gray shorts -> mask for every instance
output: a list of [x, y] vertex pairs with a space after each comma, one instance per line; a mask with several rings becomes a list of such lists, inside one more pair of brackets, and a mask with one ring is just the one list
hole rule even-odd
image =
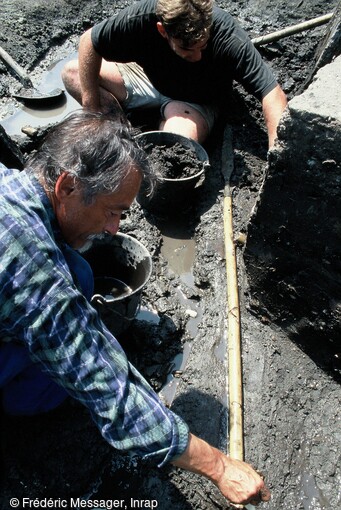
[[[134, 62], [124, 64], [116, 63], [125, 85], [127, 92], [127, 96], [121, 106], [128, 112], [134, 109], [153, 108], [160, 108], [161, 118], [164, 118], [164, 111], [167, 104], [172, 101], [176, 100], [161, 94], [151, 83], [140, 66]], [[218, 108], [211, 105], [201, 105], [196, 103], [184, 102], [199, 112], [205, 119], [210, 133], [218, 115]]]

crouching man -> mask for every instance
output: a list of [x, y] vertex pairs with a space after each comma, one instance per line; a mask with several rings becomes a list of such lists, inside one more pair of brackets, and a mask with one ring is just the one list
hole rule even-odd
[[130, 127], [109, 114], [80, 111], [73, 114], [50, 131], [43, 144], [27, 163], [23, 171], [13, 170], [0, 165], [1, 196], [0, 203], [0, 381], [2, 404], [5, 412], [14, 415], [30, 415], [48, 411], [59, 405], [68, 395], [78, 400], [88, 408], [103, 437], [115, 448], [153, 459], [160, 467], [169, 461], [177, 466], [203, 475], [215, 483], [228, 500], [237, 503], [257, 502], [270, 499], [270, 495], [259, 475], [246, 463], [233, 460], [189, 432], [185, 422], [162, 404], [157, 395], [127, 359], [118, 341], [110, 334], [89, 302], [93, 290], [91, 270], [77, 250], [85, 246], [93, 236], [105, 232], [113, 235], [117, 232], [122, 212], [131, 206], [143, 178], [152, 187], [155, 179], [150, 170], [143, 150], [137, 145]]

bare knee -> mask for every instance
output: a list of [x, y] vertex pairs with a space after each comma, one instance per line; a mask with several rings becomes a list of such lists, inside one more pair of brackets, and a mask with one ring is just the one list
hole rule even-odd
[[79, 75], [78, 66], [78, 60], [74, 60], [67, 63], [62, 70], [61, 74], [62, 80], [67, 91], [80, 102], [80, 98], [81, 100], [80, 87]]
[[167, 131], [174, 132], [193, 139], [201, 143], [205, 141], [208, 135], [209, 131], [207, 123], [203, 116], [197, 110], [182, 102], [173, 101], [173, 102], [167, 104], [164, 112], [165, 118], [160, 124], [160, 129]]

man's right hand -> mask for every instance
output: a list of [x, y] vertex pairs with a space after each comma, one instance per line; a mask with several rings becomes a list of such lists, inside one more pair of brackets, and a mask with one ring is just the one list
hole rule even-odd
[[250, 465], [244, 462], [230, 458], [217, 449], [190, 433], [188, 446], [185, 452], [179, 457], [173, 461], [173, 465], [202, 475], [211, 480], [219, 489], [224, 496], [230, 503], [239, 504], [244, 504], [251, 503], [255, 505], [263, 501], [265, 502], [270, 500], [270, 492], [266, 487], [262, 478]]
[[222, 493], [230, 502], [244, 504], [250, 503], [256, 505], [263, 501], [265, 502], [270, 500], [271, 496], [270, 492], [265, 485], [263, 480], [257, 472], [247, 463], [233, 459], [222, 454], [222, 461], [224, 465], [224, 471], [218, 482], [215, 482]]

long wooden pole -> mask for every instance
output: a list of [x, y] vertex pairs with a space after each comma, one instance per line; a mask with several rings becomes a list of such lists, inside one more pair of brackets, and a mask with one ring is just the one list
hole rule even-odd
[[[225, 183], [224, 189], [223, 210], [225, 252], [228, 308], [227, 314], [228, 330], [228, 347], [227, 351], [228, 365], [228, 375], [227, 379], [228, 383], [229, 405], [229, 453], [231, 457], [240, 460], [244, 460], [243, 419], [243, 395], [241, 337], [240, 312], [236, 254], [234, 239], [232, 202], [232, 194], [230, 184], [230, 180], [233, 169], [232, 129], [228, 124], [224, 131], [222, 150], [222, 166], [221, 168]], [[246, 505], [247, 509], [251, 510], [255, 507], [251, 505]], [[239, 508], [243, 508], [243, 505], [234, 505]]]
[[223, 207], [226, 268], [228, 306], [228, 377], [229, 399], [229, 451], [231, 457], [241, 460], [244, 459], [243, 438], [242, 368], [241, 359], [240, 311], [239, 306], [236, 255], [234, 241], [232, 214], [232, 197], [225, 194]]
[[[229, 409], [229, 453], [231, 457], [240, 460], [244, 460], [243, 419], [243, 388], [242, 365], [240, 312], [236, 254], [234, 239], [232, 200], [230, 181], [233, 170], [232, 128], [227, 125], [224, 131], [223, 139], [221, 168], [225, 183], [224, 190], [223, 211], [227, 290], [228, 314], [228, 379]], [[332, 17], [332, 13], [325, 16], [262, 37], [253, 40], [255, 45], [264, 44], [292, 34], [327, 22]], [[245, 506], [250, 510], [255, 507], [251, 505]]]
[[228, 344], [227, 356], [228, 360], [228, 382], [229, 404], [229, 454], [233, 457], [242, 461], [244, 457], [243, 438], [242, 368], [241, 354], [240, 315], [237, 270], [236, 253], [235, 248], [233, 226], [232, 201], [232, 195], [230, 185], [230, 179], [233, 169], [232, 131], [230, 126], [226, 125], [224, 132], [222, 151], [222, 173], [225, 180], [223, 206], [224, 238], [225, 250], [227, 295], [227, 302], [228, 308], [227, 312], [228, 332], [227, 338]]
[[26, 86], [33, 87], [32, 81], [31, 80], [29, 76], [23, 68], [0, 46], [0, 57], [8, 66], [13, 71], [14, 71], [22, 83]]
[[325, 15], [291, 26], [285, 28], [263, 36], [261, 36], [251, 39], [252, 43], [256, 46], [267, 44], [271, 42], [274, 42], [282, 38], [299, 33], [306, 30], [311, 29], [329, 22], [333, 16], [332, 12]]

